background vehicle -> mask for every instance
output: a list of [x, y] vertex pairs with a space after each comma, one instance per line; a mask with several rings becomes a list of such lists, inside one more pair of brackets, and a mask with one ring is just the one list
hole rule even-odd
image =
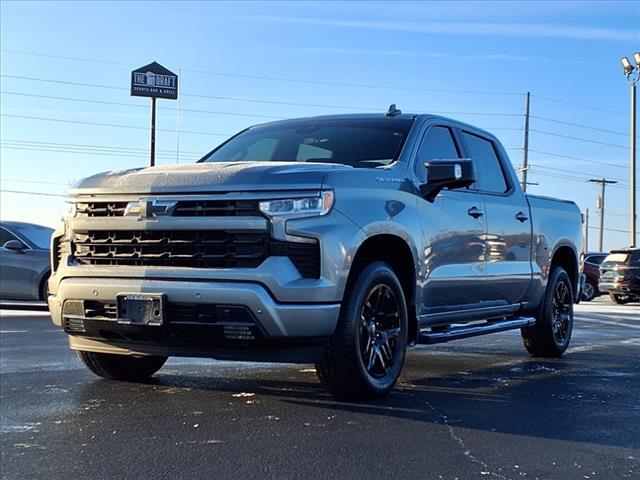
[[108, 378], [139, 380], [155, 373], [170, 355], [315, 363], [320, 380], [338, 398], [357, 399], [380, 397], [392, 389], [402, 369], [407, 346], [440, 342], [520, 328], [527, 351], [539, 356], [560, 357], [571, 339], [574, 301], [580, 299], [581, 285], [578, 261], [582, 238], [581, 214], [575, 203], [524, 194], [501, 143], [488, 132], [450, 119], [428, 115], [406, 115], [392, 108], [384, 115], [348, 115], [289, 120], [249, 128], [221, 145], [195, 165], [165, 166], [95, 175], [79, 183], [70, 195], [75, 210], [54, 235], [54, 264], [49, 302], [53, 321], [70, 335], [70, 344], [91, 371]]
[[583, 268], [583, 272], [586, 278], [583, 290], [582, 300], [589, 301], [602, 294], [599, 289], [598, 286], [600, 275], [600, 265], [607, 256], [607, 253], [595, 252], [584, 253]]
[[634, 301], [640, 301], [640, 248], [632, 248], [628, 249], [614, 250], [605, 258], [600, 267], [600, 280], [599, 287], [601, 291], [608, 292], [610, 297], [615, 303], [624, 304]]
[[0, 224], [0, 298], [4, 300], [47, 300], [47, 282], [50, 271], [50, 241], [54, 229], [29, 223], [5, 221]]

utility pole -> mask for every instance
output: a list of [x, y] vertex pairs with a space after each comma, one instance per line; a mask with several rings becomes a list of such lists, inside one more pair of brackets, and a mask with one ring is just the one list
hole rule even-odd
[[599, 238], [599, 251], [602, 252], [603, 250], [603, 240], [604, 224], [605, 202], [605, 188], [607, 184], [614, 184], [619, 182], [613, 180], [609, 180], [605, 178], [597, 179], [592, 178], [587, 181], [594, 183], [601, 183], [601, 194], [599, 199], [600, 215]]
[[526, 97], [525, 118], [524, 141], [523, 151], [522, 188], [526, 193], [528, 182], [527, 183], [528, 166], [529, 130], [530, 108], [530, 92], [526, 92]]
[[585, 236], [585, 252], [589, 252], [589, 208], [587, 208], [586, 211], [586, 217]]

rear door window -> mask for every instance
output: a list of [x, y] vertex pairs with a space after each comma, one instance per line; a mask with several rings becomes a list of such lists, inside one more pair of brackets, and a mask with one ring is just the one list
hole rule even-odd
[[496, 193], [506, 193], [508, 186], [504, 172], [494, 145], [492, 141], [474, 134], [467, 132], [463, 132], [464, 140], [469, 154], [475, 166], [477, 179], [476, 187], [483, 192]]

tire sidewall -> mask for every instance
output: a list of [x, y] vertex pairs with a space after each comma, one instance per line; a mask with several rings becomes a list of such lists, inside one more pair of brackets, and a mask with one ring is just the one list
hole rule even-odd
[[[408, 317], [405, 297], [400, 283], [395, 274], [388, 265], [382, 262], [375, 262], [362, 269], [351, 291], [348, 307], [344, 313], [349, 320], [350, 332], [354, 341], [354, 351], [358, 369], [362, 378], [373, 391], [384, 393], [392, 389], [402, 369], [407, 349], [408, 327]], [[402, 347], [398, 355], [394, 360], [394, 365], [384, 377], [378, 378], [371, 376], [367, 370], [361, 355], [360, 320], [360, 312], [366, 299], [372, 288], [381, 283], [390, 287], [398, 299], [400, 316], [400, 324], [401, 332], [396, 341], [401, 342]]]
[[[540, 319], [547, 330], [551, 340], [560, 354], [568, 348], [571, 340], [574, 320], [574, 294], [572, 285], [569, 277], [564, 269], [558, 267], [553, 270], [549, 280], [549, 288], [545, 296], [545, 300], [542, 309]], [[560, 282], [564, 282], [571, 293], [570, 314], [570, 324], [565, 341], [559, 344], [553, 334], [553, 301], [557, 287]]]

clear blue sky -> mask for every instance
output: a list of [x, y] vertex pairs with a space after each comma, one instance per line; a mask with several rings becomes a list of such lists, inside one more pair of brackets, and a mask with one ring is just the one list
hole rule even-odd
[[[155, 60], [180, 74], [180, 135], [176, 135], [178, 101], [159, 101], [158, 163], [192, 162], [238, 129], [273, 118], [357, 111], [384, 111], [391, 102], [408, 112], [451, 112], [450, 116], [487, 128], [500, 136], [517, 168], [522, 162], [524, 92], [532, 91], [530, 149], [530, 181], [539, 183], [530, 192], [572, 199], [591, 211], [591, 225], [597, 225], [597, 186], [585, 182], [590, 176], [609, 177], [621, 182], [607, 190], [607, 229], [629, 231], [629, 90], [618, 63], [620, 57], [640, 50], [640, 2], [555, 2], [337, 3], [109, 2], [1, 2], [1, 179], [0, 216], [4, 219], [20, 219], [54, 226], [63, 210], [63, 198], [10, 193], [6, 189], [63, 195], [71, 181], [101, 171], [145, 165], [148, 161], [149, 99], [129, 97], [130, 70]], [[606, 249], [630, 244], [627, 232], [606, 231]], [[33, 79], [101, 85], [107, 88], [38, 81]], [[135, 127], [129, 128], [45, 120], [39, 118]], [[590, 230], [590, 247], [596, 247], [597, 230]], [[556, 102], [549, 98], [598, 108], [592, 109]], [[67, 98], [41, 98], [30, 95]]]

